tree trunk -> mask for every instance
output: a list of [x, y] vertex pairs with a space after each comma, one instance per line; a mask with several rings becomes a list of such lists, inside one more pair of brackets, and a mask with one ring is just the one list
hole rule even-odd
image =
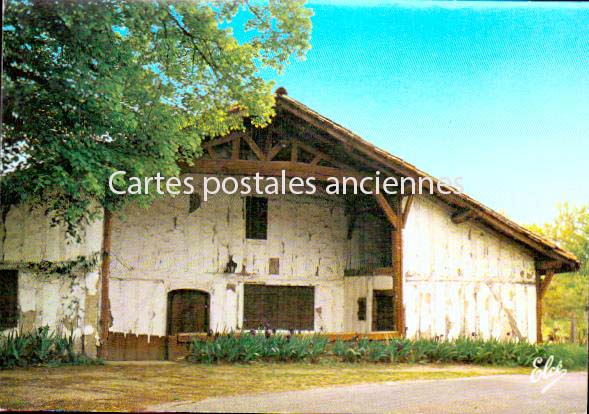
[[576, 316], [573, 316], [571, 320], [570, 334], [569, 341], [573, 343], [576, 343], [577, 332], [576, 325]]

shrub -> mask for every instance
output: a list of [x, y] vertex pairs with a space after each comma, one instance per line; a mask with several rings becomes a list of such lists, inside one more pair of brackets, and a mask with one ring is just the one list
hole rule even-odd
[[81, 364], [96, 364], [103, 362], [98, 359], [93, 359], [76, 352], [74, 346], [75, 341], [73, 334], [65, 335], [60, 333], [50, 332], [48, 325], [29, 333], [15, 332], [11, 332], [5, 335], [0, 334], [0, 369], [11, 369], [17, 367], [22, 367], [38, 365]]
[[520, 366], [531, 367], [536, 358], [541, 358], [541, 365], [545, 363], [550, 355], [554, 356], [554, 366], [562, 360], [563, 368], [581, 368], [586, 365], [587, 349], [577, 345], [564, 345], [560, 344], [538, 345], [523, 342], [474, 339], [467, 336], [451, 340], [421, 339], [417, 340], [401, 339], [394, 339], [387, 341], [372, 341], [365, 339], [354, 341], [337, 340], [332, 344], [328, 344], [327, 338], [321, 335], [299, 336], [271, 335], [266, 336], [247, 333], [239, 336], [231, 334], [205, 339], [195, 339], [192, 343], [189, 361], [210, 363], [217, 362], [249, 362], [257, 360], [271, 360], [279, 362], [296, 361], [318, 362], [321, 358], [334, 357], [346, 362], [358, 362], [363, 361], [379, 363], [387, 362], [400, 363], [463, 363], [470, 364]]
[[191, 361], [209, 363], [225, 361], [226, 362], [249, 362], [262, 359], [280, 361], [280, 362], [309, 360], [316, 363], [321, 355], [326, 354], [327, 338], [319, 335], [309, 336], [292, 336], [279, 335], [265, 336], [246, 333], [238, 336], [232, 334], [204, 339], [194, 339], [191, 345], [190, 354], [188, 358]]

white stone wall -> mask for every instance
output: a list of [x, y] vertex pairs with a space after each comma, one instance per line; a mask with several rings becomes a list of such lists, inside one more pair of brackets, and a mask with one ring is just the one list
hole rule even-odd
[[452, 224], [450, 213], [445, 206], [424, 196], [417, 196], [411, 208], [403, 235], [404, 243], [404, 299], [407, 333], [409, 337], [423, 337], [471, 335], [500, 338], [517, 337], [535, 341], [535, 271], [533, 258], [513, 242], [471, 222]]
[[73, 333], [75, 337], [79, 338], [83, 335], [97, 335], [96, 316], [96, 311], [87, 312], [87, 297], [97, 295], [97, 284], [99, 277], [97, 272], [92, 272], [85, 275], [78, 275], [66, 278], [61, 275], [40, 275], [25, 271], [19, 271], [18, 298], [19, 309], [21, 314], [21, 327], [26, 331], [48, 325], [53, 331], [60, 331], [65, 334]]
[[[171, 290], [191, 288], [205, 291], [210, 294], [210, 328], [217, 331], [236, 329], [242, 327], [243, 307], [243, 283], [255, 283], [315, 286], [315, 330], [343, 331], [344, 270], [348, 259], [347, 221], [341, 199], [324, 195], [308, 196], [294, 195], [268, 196], [268, 240], [249, 240], [245, 238], [245, 205], [243, 196], [221, 194], [211, 196], [194, 213], [189, 213], [189, 197], [185, 195], [160, 199], [148, 209], [133, 207], [126, 211], [123, 219], [115, 218], [113, 226], [110, 299], [113, 318], [112, 331], [162, 335], [166, 333], [167, 295]], [[280, 270], [278, 275], [269, 275], [268, 263], [270, 258], [279, 258]], [[223, 273], [230, 254], [237, 265], [236, 275]], [[201, 182], [197, 175], [195, 183]]]
[[[359, 276], [355, 277], [345, 277], [345, 298], [344, 321], [344, 332], [368, 333], [372, 331], [373, 293], [374, 290], [389, 290], [393, 288], [393, 280], [392, 276]], [[358, 319], [358, 300], [361, 298], [366, 298], [366, 320], [362, 321]]]
[[88, 256], [100, 251], [102, 240], [102, 220], [97, 220], [87, 227], [82, 242], [76, 242], [73, 238], [66, 237], [64, 228], [59, 226], [51, 226], [50, 218], [45, 215], [43, 209], [38, 207], [33, 209], [28, 205], [18, 205], [10, 208], [5, 221], [0, 227], [0, 260], [4, 263], [15, 263], [49, 261], [61, 261], [74, 259], [79, 256]]
[[[258, 283], [315, 286], [315, 329], [331, 332], [369, 332], [371, 327], [372, 290], [392, 288], [391, 276], [371, 276], [344, 277], [344, 270], [360, 260], [358, 254], [371, 254], [371, 250], [359, 246], [364, 238], [355, 232], [349, 241], [347, 237], [348, 222], [341, 199], [322, 195], [312, 197], [295, 195], [269, 197], [268, 240], [245, 240], [244, 200], [240, 195], [214, 195], [194, 212], [189, 214], [189, 196], [160, 199], [148, 209], [129, 208], [122, 219], [115, 215], [113, 226], [110, 296], [113, 321], [111, 331], [158, 335], [166, 334], [167, 293], [177, 289], [198, 289], [210, 293], [210, 327], [218, 332], [242, 327], [244, 283]], [[452, 224], [448, 208], [427, 196], [415, 198], [404, 232], [404, 299], [407, 333], [410, 337], [457, 336], [474, 334], [484, 337], [521, 337], [533, 341], [535, 337], [534, 259], [518, 245], [472, 222]], [[2, 268], [19, 268], [19, 303], [23, 323], [30, 328], [47, 324], [53, 327], [70, 327], [91, 337], [96, 335], [99, 297], [99, 277], [96, 271], [67, 280], [54, 276], [39, 277], [22, 267], [23, 263], [70, 260], [80, 255], [90, 255], [101, 251], [102, 223], [98, 221], [89, 226], [82, 244], [66, 240], [62, 229], [52, 228], [42, 211], [21, 206], [10, 210], [0, 230]], [[357, 321], [357, 299], [367, 297], [367, 321]], [[268, 258], [280, 259], [279, 275], [268, 274]], [[237, 265], [237, 274], [223, 273], [230, 254]], [[356, 230], [366, 231], [367, 220]]]
[[[94, 343], [97, 335], [99, 286], [99, 256], [102, 240], [102, 221], [98, 220], [87, 227], [80, 243], [66, 236], [63, 227], [52, 227], [49, 219], [41, 208], [31, 208], [26, 205], [12, 206], [0, 226], [0, 261], [3, 269], [18, 269], [18, 303], [20, 314], [19, 326], [26, 331], [47, 325], [54, 330], [68, 333], [73, 332], [78, 337], [85, 335], [88, 339], [87, 343]], [[84, 274], [77, 271], [68, 276], [34, 271], [31, 266], [43, 261], [54, 262], [62, 262], [75, 259], [81, 256], [98, 258], [96, 269]]]

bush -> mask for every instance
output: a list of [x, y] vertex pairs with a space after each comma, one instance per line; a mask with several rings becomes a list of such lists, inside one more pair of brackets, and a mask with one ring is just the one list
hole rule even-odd
[[76, 365], [89, 364], [100, 364], [102, 361], [90, 358], [75, 351], [73, 334], [67, 335], [58, 334], [50, 331], [48, 325], [29, 333], [15, 332], [11, 332], [6, 335], [0, 334], [0, 369], [11, 369], [17, 367], [22, 367], [38, 365], [49, 365], [72, 364]]
[[191, 345], [188, 361], [209, 363], [218, 362], [249, 362], [257, 360], [272, 360], [280, 362], [295, 361], [306, 361], [317, 362], [320, 356], [326, 354], [327, 338], [318, 335], [310, 336], [297, 336], [275, 335], [264, 336], [247, 333], [240, 335], [229, 334], [207, 339], [194, 339]]
[[259, 360], [283, 362], [292, 361], [306, 361], [317, 362], [322, 358], [336, 358], [346, 362], [403, 363], [457, 363], [531, 367], [536, 358], [541, 358], [540, 366], [545, 363], [551, 355], [554, 357], [553, 366], [562, 361], [563, 368], [585, 368], [587, 361], [587, 348], [576, 345], [549, 344], [545, 345], [530, 344], [526, 342], [502, 341], [494, 339], [486, 340], [464, 337], [452, 340], [418, 339], [420, 340], [396, 339], [385, 341], [373, 341], [366, 339], [351, 341], [336, 340], [334, 344], [329, 344], [326, 337], [319, 335], [308, 336], [260, 335], [247, 333], [240, 335], [231, 334], [204, 339], [196, 339], [192, 342], [189, 361], [210, 363], [217, 362], [249, 362]]

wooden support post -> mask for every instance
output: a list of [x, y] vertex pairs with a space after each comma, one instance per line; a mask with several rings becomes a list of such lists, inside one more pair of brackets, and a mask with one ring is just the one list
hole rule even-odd
[[291, 152], [291, 162], [297, 162], [298, 160], [298, 142], [295, 140], [292, 141]]
[[542, 280], [540, 273], [537, 273], [536, 278], [536, 293], [537, 297], [536, 304], [536, 327], [537, 331], [536, 340], [539, 344], [543, 342], [542, 328], [543, 314], [543, 298], [545, 295], [549, 285], [555, 273], [555, 269], [548, 269], [546, 271], [544, 279]]
[[404, 311], [403, 302], [403, 261], [402, 228], [400, 225], [398, 228], [392, 230], [393, 277], [394, 301], [396, 319], [395, 323], [396, 329], [402, 337], [405, 335]]
[[211, 159], [215, 160], [219, 158], [218, 155], [215, 150], [213, 146], [206, 146], [205, 148]]
[[[395, 324], [396, 329], [402, 337], [405, 336], [405, 309], [403, 306], [403, 223], [399, 222], [397, 228], [392, 230], [393, 270], [393, 288], [395, 293], [394, 298], [395, 313], [396, 317]], [[403, 197], [399, 194], [397, 204], [397, 217], [403, 217]]]
[[403, 276], [402, 253], [402, 196], [399, 194], [395, 208], [393, 209], [383, 194], [374, 192], [376, 200], [390, 223], [392, 227], [391, 235], [392, 257], [393, 274], [392, 278], [394, 293], [393, 299], [394, 301], [393, 305], [395, 310], [395, 328], [402, 337], [405, 333], [403, 298]]
[[236, 136], [232, 141], [232, 146], [231, 159], [234, 160], [239, 160], [240, 156], [241, 140], [241, 136]]
[[553, 277], [555, 273], [556, 272], [552, 269], [548, 269], [550, 270], [547, 270], [543, 281], [542, 281], [540, 293], [542, 299], [545, 295]]
[[540, 292], [541, 292], [541, 276], [538, 272], [536, 275], [536, 343], [543, 343], [542, 330], [542, 311], [543, 313], [542, 304], [542, 300]]
[[100, 341], [99, 356], [105, 360], [108, 356], [106, 341], [107, 343], [110, 324], [110, 312], [109, 289], [110, 256], [112, 240], [112, 214], [109, 210], [105, 209], [103, 221], [102, 259], [101, 268], [101, 291], [100, 314]]

